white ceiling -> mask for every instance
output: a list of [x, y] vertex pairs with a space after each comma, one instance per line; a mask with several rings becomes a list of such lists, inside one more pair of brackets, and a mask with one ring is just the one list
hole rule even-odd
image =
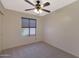
[[[1, 0], [2, 3], [5, 8], [8, 9], [22, 12], [27, 13], [28, 13], [32, 14], [37, 15], [34, 11], [27, 11], [27, 12], [23, 10], [27, 9], [32, 8], [34, 7], [32, 6], [23, 0]], [[50, 1], [50, 6], [44, 7], [44, 9], [50, 10], [52, 12], [63, 7], [68, 5], [78, 0], [40, 0], [41, 2], [41, 4], [43, 4], [48, 1], [49, 3]], [[49, 13], [43, 12], [39, 14], [39, 16], [43, 16]], [[37, 1], [35, 0], [28, 0], [34, 3]]]

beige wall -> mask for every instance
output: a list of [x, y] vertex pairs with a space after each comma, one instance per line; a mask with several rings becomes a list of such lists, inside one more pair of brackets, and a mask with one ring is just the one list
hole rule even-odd
[[56, 47], [61, 49], [74, 55], [79, 57], [79, 1], [71, 5], [66, 7], [59, 10], [54, 14], [53, 13], [49, 15], [45, 16], [44, 15], [43, 21], [44, 19], [44, 38], [45, 40], [44, 41], [54, 46], [56, 46]]
[[2, 34], [1, 36], [2, 32], [2, 30], [1, 32], [2, 28], [1, 24], [2, 26], [1, 21], [2, 18], [1, 17], [2, 15], [0, 13], [0, 52], [1, 50], [1, 45], [2, 47], [1, 43], [2, 39]]
[[[5, 16], [0, 14], [0, 52], [2, 49], [2, 41], [3, 31], [2, 33], [3, 28], [1, 27], [3, 27], [2, 23], [3, 25], [3, 16]], [[3, 12], [4, 10], [3, 6], [2, 5], [0, 1], [0, 11]]]
[[[22, 45], [24, 45], [35, 42], [42, 41], [42, 31], [41, 33], [42, 29], [41, 23], [42, 25], [42, 23], [40, 19], [38, 19], [40, 18], [32, 15], [20, 13], [15, 11], [16, 12], [8, 10], [7, 10], [6, 9], [4, 18], [3, 23], [3, 42], [4, 42], [3, 46], [4, 44], [3, 49], [5, 49], [10, 48]], [[31, 37], [27, 36], [22, 36], [22, 32], [21, 23], [21, 17], [24, 17], [37, 19], [37, 30], [35, 31], [37, 31], [36, 35], [37, 33], [36, 37], [34, 36], [29, 36]]]

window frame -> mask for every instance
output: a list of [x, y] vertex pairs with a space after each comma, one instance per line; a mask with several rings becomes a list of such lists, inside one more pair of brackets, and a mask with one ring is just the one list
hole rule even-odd
[[[37, 20], [32, 18], [30, 18], [22, 17], [21, 20], [21, 28], [28, 28], [29, 30], [28, 36], [36, 36], [36, 32], [37, 26]], [[28, 25], [29, 27], [23, 27], [22, 25], [22, 21], [23, 19], [27, 19], [29, 21]], [[30, 19], [31, 20], [35, 20], [35, 27], [30, 27]], [[30, 34], [31, 31], [30, 30], [31, 28], [35, 28], [35, 34], [34, 35]]]

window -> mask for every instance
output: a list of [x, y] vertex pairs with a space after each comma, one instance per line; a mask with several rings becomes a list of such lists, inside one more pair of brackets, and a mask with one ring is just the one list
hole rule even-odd
[[36, 35], [36, 19], [26, 18], [22, 17], [22, 28], [23, 30], [22, 35], [26, 36], [35, 35]]

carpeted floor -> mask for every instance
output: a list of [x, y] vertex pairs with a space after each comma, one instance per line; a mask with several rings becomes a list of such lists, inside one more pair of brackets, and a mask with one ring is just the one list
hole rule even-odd
[[0, 55], [1, 58], [6, 58], [4, 57], [9, 58], [75, 58], [75, 56], [69, 54], [61, 50], [47, 44], [43, 42], [38, 42], [40, 43], [36, 43], [24, 46], [10, 49], [3, 51], [5, 52]]

